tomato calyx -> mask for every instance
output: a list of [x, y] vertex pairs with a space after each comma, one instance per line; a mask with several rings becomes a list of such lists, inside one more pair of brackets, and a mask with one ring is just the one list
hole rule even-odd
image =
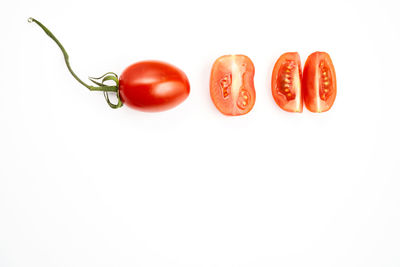
[[104, 96], [109, 106], [114, 109], [119, 108], [123, 106], [123, 102], [121, 100], [119, 90], [119, 82], [118, 75], [113, 72], [109, 72], [97, 78], [89, 77], [89, 80], [100, 87], [101, 88], [107, 87], [107, 85], [103, 83], [107, 81], [114, 81], [116, 85], [115, 86], [117, 89], [116, 94], [118, 102], [115, 104], [112, 103], [109, 98], [109, 92], [107, 91], [103, 91]]
[[[40, 22], [34, 18], [30, 17], [28, 20], [29, 24], [33, 22], [39, 26], [58, 46], [62, 52], [64, 57], [65, 62], [69, 71], [74, 78], [81, 84], [87, 88], [91, 91], [102, 91], [107, 102], [110, 107], [114, 109], [119, 108], [123, 106], [123, 104], [120, 98], [119, 89], [119, 84], [118, 75], [112, 72], [107, 73], [98, 78], [89, 77], [89, 80], [98, 86], [93, 86], [89, 85], [84, 82], [75, 74], [70, 65], [69, 60], [69, 56], [65, 49], [61, 43], [54, 35], [51, 31]], [[116, 105], [110, 102], [109, 96], [110, 91], [116, 93], [117, 99], [118, 101]], [[116, 84], [112, 86], [104, 84], [107, 81], [112, 81]]]

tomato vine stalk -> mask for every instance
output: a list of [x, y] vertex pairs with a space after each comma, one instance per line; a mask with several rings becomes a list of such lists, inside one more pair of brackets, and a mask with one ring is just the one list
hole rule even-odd
[[[112, 72], [109, 72], [97, 78], [89, 77], [89, 80], [98, 86], [93, 86], [89, 85], [84, 82], [75, 74], [70, 65], [69, 60], [69, 56], [65, 49], [61, 43], [54, 35], [51, 31], [40, 22], [34, 18], [30, 17], [27, 22], [31, 23], [34, 22], [56, 43], [62, 52], [64, 57], [65, 62], [68, 69], [72, 76], [81, 84], [87, 88], [91, 91], [102, 91], [104, 95], [106, 100], [110, 107], [115, 109], [123, 106], [123, 104], [120, 98], [119, 91], [119, 84], [118, 75]], [[109, 96], [109, 92], [115, 92], [119, 103], [115, 104], [111, 103]], [[107, 81], [114, 81], [116, 85], [110, 86], [103, 83]]]

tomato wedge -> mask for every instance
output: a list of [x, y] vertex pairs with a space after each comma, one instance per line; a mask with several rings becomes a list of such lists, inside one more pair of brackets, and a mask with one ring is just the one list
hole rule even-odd
[[251, 59], [244, 55], [227, 55], [219, 58], [214, 62], [211, 73], [210, 84], [210, 93], [212, 101], [220, 112], [226, 115], [233, 116], [243, 115], [249, 112], [253, 107], [255, 103], [256, 95], [254, 87], [254, 77], [255, 69]]
[[305, 64], [304, 69], [303, 83], [302, 84], [303, 88], [305, 105], [310, 112], [324, 112], [329, 110], [332, 106], [335, 100], [337, 92], [336, 76], [334, 67], [331, 59], [328, 53], [322, 52], [315, 52], [309, 56]]
[[271, 83], [272, 94], [275, 101], [279, 107], [286, 111], [291, 112], [297, 112], [301, 113], [303, 109], [303, 103], [301, 87], [301, 83], [302, 75], [300, 57], [297, 52], [291, 52], [281, 55], [277, 61], [274, 67], [272, 76]]

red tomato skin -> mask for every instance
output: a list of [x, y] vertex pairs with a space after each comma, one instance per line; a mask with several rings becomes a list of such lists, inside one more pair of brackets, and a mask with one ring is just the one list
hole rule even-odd
[[141, 111], [150, 112], [158, 112], [167, 110], [175, 107], [184, 101], [188, 96], [190, 92], [190, 85], [187, 77], [183, 71], [172, 65], [164, 62], [156, 61], [143, 61], [131, 65], [124, 70], [121, 75], [119, 81], [119, 92], [121, 100], [123, 103], [130, 107]]
[[[244, 115], [251, 111], [255, 103], [256, 98], [256, 94], [254, 86], [254, 80], [255, 68], [253, 63], [250, 58], [244, 55], [225, 55], [217, 58], [212, 67], [210, 79], [210, 95], [213, 102], [217, 109], [223, 114], [229, 116], [237, 116]], [[221, 84], [226, 84], [229, 88], [224, 92], [224, 88], [221, 88]], [[236, 65], [236, 70], [233, 69], [232, 64]], [[226, 93], [226, 97], [224, 97], [224, 93]], [[239, 79], [234, 77], [241, 77]]]
[[[288, 52], [283, 54], [282, 54], [276, 62], [273, 71], [271, 81], [271, 87], [272, 95], [277, 105], [282, 109], [288, 112], [294, 112], [301, 113], [303, 110], [303, 99], [301, 85], [302, 75], [302, 71], [300, 57], [297, 52]], [[285, 68], [285, 64], [288, 64], [290, 61], [292, 69], [290, 73], [291, 82], [291, 86], [287, 88], [287, 93], [284, 92], [282, 87], [281, 80], [285, 76], [287, 68]], [[285, 95], [289, 93], [291, 98], [287, 99], [289, 98]]]
[[[317, 113], [325, 112], [331, 109], [333, 105], [336, 98], [337, 92], [337, 86], [335, 69], [331, 59], [328, 53], [324, 52], [314, 52], [308, 57], [306, 62], [304, 66], [302, 86], [303, 90], [304, 102], [307, 109], [312, 112]], [[327, 75], [327, 80], [326, 80], [329, 85], [328, 89], [328, 93], [324, 96], [322, 84], [324, 80], [320, 81], [321, 77], [323, 77], [321, 71], [321, 62], [324, 62]]]

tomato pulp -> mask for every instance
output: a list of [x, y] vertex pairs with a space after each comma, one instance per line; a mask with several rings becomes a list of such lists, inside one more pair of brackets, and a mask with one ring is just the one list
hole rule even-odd
[[335, 100], [337, 92], [336, 76], [334, 67], [331, 59], [328, 53], [322, 52], [315, 52], [308, 57], [304, 67], [304, 73], [302, 85], [304, 94], [304, 101], [307, 109], [313, 112], [324, 112], [329, 110], [332, 106]]
[[126, 68], [121, 75], [119, 81], [119, 93], [123, 103], [131, 107], [142, 111], [155, 112], [167, 110], [176, 106], [185, 100], [188, 96], [190, 92], [190, 85], [188, 79], [183, 71], [170, 64], [158, 61], [143, 61], [134, 64]]
[[256, 95], [254, 87], [254, 77], [255, 69], [251, 59], [244, 55], [227, 55], [219, 58], [214, 62], [211, 73], [210, 82], [210, 93], [212, 101], [220, 112], [226, 115], [234, 116], [243, 115], [249, 112], [253, 107], [255, 103]]
[[303, 108], [303, 100], [301, 87], [301, 83], [302, 75], [300, 57], [297, 52], [290, 52], [282, 55], [280, 57], [277, 61], [274, 67], [272, 76], [271, 83], [272, 94], [275, 101], [279, 107], [286, 111], [291, 112], [302, 112]]

